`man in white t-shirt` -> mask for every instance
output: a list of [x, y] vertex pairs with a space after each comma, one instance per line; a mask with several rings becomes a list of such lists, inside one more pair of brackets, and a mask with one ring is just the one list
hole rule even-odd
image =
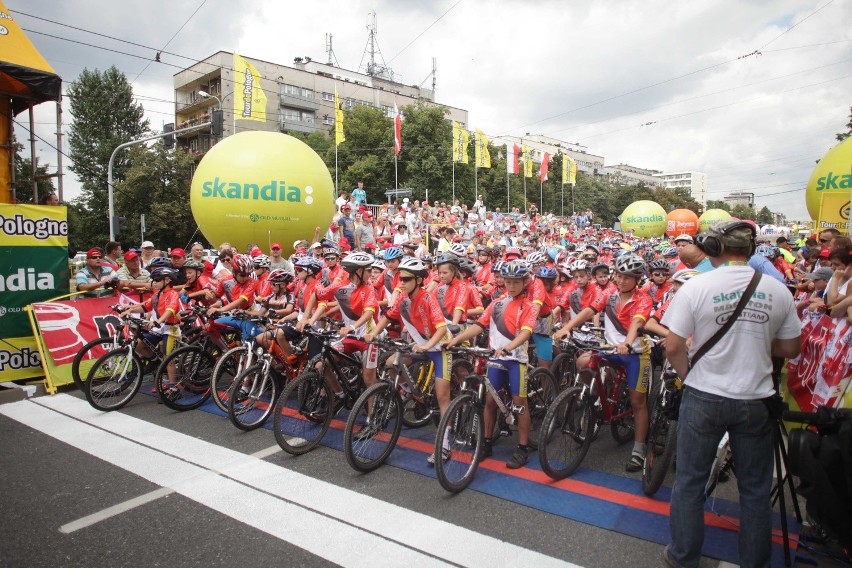
[[[783, 284], [772, 278], [763, 277], [741, 315], [724, 336], [690, 370], [690, 358], [718, 331], [731, 315], [754, 274], [747, 262], [753, 251], [755, 232], [752, 226], [740, 220], [716, 224], [697, 239], [698, 244], [709, 257], [715, 269], [694, 278], [679, 289], [661, 323], [670, 329], [666, 344], [666, 356], [685, 383], [677, 435], [677, 475], [672, 493], [670, 523], [672, 542], [663, 552], [668, 566], [698, 567], [704, 534], [704, 490], [719, 443], [725, 432], [729, 432], [740, 498], [739, 563], [744, 566], [769, 566], [771, 544], [771, 518], [770, 491], [773, 479], [773, 420], [764, 401], [774, 394], [772, 357], [793, 358], [800, 352], [800, 322], [796, 314], [792, 296]], [[687, 348], [687, 339], [692, 336], [691, 347]]]

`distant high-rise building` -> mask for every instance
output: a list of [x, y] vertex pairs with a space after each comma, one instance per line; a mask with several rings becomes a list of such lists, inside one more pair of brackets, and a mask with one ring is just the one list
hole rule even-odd
[[678, 172], [665, 172], [654, 174], [654, 177], [659, 178], [662, 183], [662, 187], [669, 189], [684, 188], [688, 189], [693, 198], [697, 202], [706, 207], [707, 199], [707, 176], [705, 173], [693, 171], [680, 171]]

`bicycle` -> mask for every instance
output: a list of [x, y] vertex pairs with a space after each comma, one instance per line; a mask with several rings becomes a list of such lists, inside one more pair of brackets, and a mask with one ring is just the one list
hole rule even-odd
[[[559, 391], [578, 385], [578, 371], [576, 367], [576, 358], [579, 353], [597, 345], [603, 340], [603, 328], [592, 326], [588, 324], [583, 324], [578, 331], [583, 335], [576, 334], [562, 339], [559, 345], [559, 352], [554, 358], [551, 364], [550, 369], [557, 383]], [[594, 333], [598, 343], [591, 343], [582, 339], [591, 337]], [[559, 323], [554, 327], [554, 331], [562, 327]]]
[[544, 472], [556, 481], [572, 474], [579, 467], [602, 424], [610, 424], [612, 437], [621, 445], [633, 439], [633, 413], [627, 388], [626, 372], [621, 366], [607, 362], [602, 355], [615, 353], [614, 347], [606, 344], [586, 349], [593, 353], [590, 361], [591, 377], [589, 382], [569, 388], [558, 395], [548, 409], [543, 421], [539, 449], [540, 464]]
[[[497, 404], [498, 418], [501, 414], [507, 425], [515, 425], [516, 416], [524, 412], [524, 407], [514, 405], [510, 400], [509, 405], [505, 404], [502, 397], [488, 379], [482, 375], [472, 374], [461, 383], [459, 395], [452, 400], [438, 426], [435, 445], [435, 467], [439, 482], [444, 489], [453, 493], [458, 493], [468, 486], [475, 474], [484, 452], [484, 408], [489, 395]], [[475, 358], [488, 359], [493, 355], [494, 350], [472, 347], [459, 347], [451, 350], [452, 353], [465, 353]], [[488, 362], [488, 366], [503, 367], [498, 363]], [[449, 446], [444, 448], [444, 439]]]
[[[312, 450], [319, 444], [328, 430], [335, 415], [343, 407], [351, 409], [364, 390], [364, 385], [361, 360], [336, 350], [332, 345], [340, 339], [336, 330], [317, 330], [306, 326], [303, 332], [322, 341], [321, 353], [308, 363], [307, 370], [299, 377], [288, 384], [279, 397], [273, 411], [273, 429], [277, 443], [285, 451], [293, 455], [300, 455]], [[327, 366], [336, 377], [342, 389], [342, 398], [336, 396], [324, 372]]]
[[647, 450], [642, 472], [642, 481], [643, 491], [647, 496], [652, 496], [658, 491], [674, 461], [676, 448], [678, 421], [672, 418], [672, 411], [675, 400], [680, 394], [683, 385], [680, 379], [672, 368], [668, 361], [664, 361], [661, 377], [650, 411], [649, 428], [647, 442]]
[[[292, 381], [304, 371], [308, 356], [298, 345], [290, 356], [285, 353], [274, 338], [274, 333], [270, 335], [266, 351], [259, 346], [249, 352], [254, 354], [255, 361], [234, 379], [229, 391], [227, 400], [228, 416], [233, 425], [244, 431], [254, 430], [264, 424], [275, 407], [279, 391], [286, 382]], [[268, 324], [268, 318], [250, 318], [254, 322]], [[271, 329], [279, 329], [282, 325], [274, 325]], [[268, 328], [265, 333], [270, 333]]]

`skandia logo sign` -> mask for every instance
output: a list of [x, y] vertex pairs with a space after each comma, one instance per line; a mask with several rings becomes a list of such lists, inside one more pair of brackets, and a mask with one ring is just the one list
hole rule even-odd
[[212, 180], [203, 182], [201, 196], [205, 198], [243, 200], [248, 200], [280, 202], [303, 202], [309, 205], [313, 203], [312, 194], [314, 190], [311, 186], [307, 186], [303, 189], [293, 185], [287, 185], [285, 180], [273, 180], [263, 185], [256, 183], [243, 183], [221, 180], [217, 177]]
[[68, 233], [67, 221], [60, 221], [48, 218], [31, 219], [21, 214], [16, 214], [8, 218], [0, 215], [0, 229], [8, 236], [22, 236], [33, 237], [39, 240], [45, 240], [52, 237], [66, 237]]
[[852, 174], [835, 174], [832, 172], [828, 172], [826, 176], [821, 177], [817, 179], [816, 188], [817, 191], [836, 189], [852, 189]]
[[656, 222], [660, 222], [664, 221], [663, 216], [659, 215], [651, 215], [647, 216], [630, 216], [626, 218], [625, 223], [641, 223]]
[[12, 292], [38, 290], [53, 290], [56, 288], [54, 275], [48, 272], [44, 272], [36, 273], [35, 268], [19, 268], [16, 272], [6, 275], [0, 273], [0, 292]]

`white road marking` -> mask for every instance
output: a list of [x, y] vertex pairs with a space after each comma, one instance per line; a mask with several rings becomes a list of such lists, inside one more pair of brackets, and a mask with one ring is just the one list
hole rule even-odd
[[59, 531], [65, 534], [69, 534], [135, 508], [144, 505], [167, 495], [174, 493], [173, 489], [162, 487], [142, 495], [107, 508], [59, 527]]
[[[466, 566], [492, 566], [512, 559], [512, 563], [531, 564], [537, 567], [576, 565], [523, 548], [287, 469], [120, 413], [100, 413], [84, 401], [65, 394], [2, 405], [1, 413], [77, 448], [204, 505], [328, 560], [346, 566], [409, 565], [414, 566], [450, 563]], [[273, 447], [261, 452], [273, 452]]]

